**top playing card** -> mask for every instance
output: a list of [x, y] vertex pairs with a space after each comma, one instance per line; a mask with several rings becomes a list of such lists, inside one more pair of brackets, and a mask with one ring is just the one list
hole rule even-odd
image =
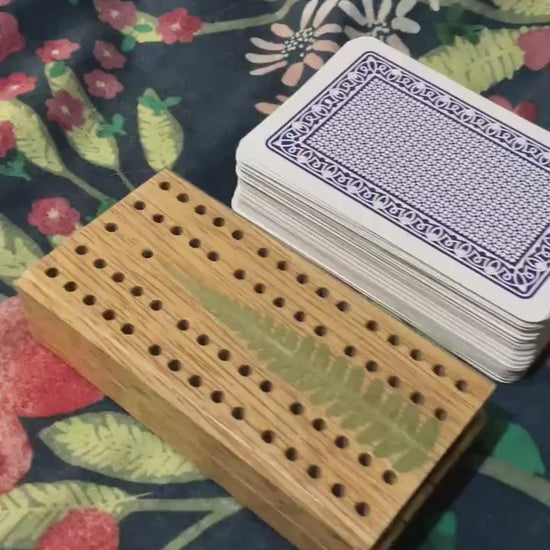
[[304, 106], [298, 110], [267, 139], [267, 148], [327, 185], [502, 289], [520, 299], [532, 297], [550, 275], [550, 150], [548, 138], [541, 131], [494, 106], [479, 108], [479, 101], [473, 100], [457, 85], [457, 95], [421, 75], [414, 61], [405, 62], [398, 54], [388, 55], [387, 49], [363, 39], [362, 53], [344, 67]]

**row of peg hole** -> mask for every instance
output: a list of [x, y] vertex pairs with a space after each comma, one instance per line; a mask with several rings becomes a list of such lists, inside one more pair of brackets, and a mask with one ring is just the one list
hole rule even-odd
[[[444, 366], [437, 364], [432, 367], [432, 371], [436, 376], [443, 377], [446, 375]], [[468, 392], [468, 385], [466, 381], [462, 380], [455, 381], [455, 386], [460, 392]], [[412, 349], [409, 354], [412, 359], [419, 362], [423, 359], [421, 350], [417, 349]], [[314, 292], [321, 298], [328, 298], [330, 293], [328, 289], [324, 287], [318, 287]], [[395, 334], [390, 334], [387, 339], [388, 343], [393, 346], [399, 346], [400, 342], [399, 336]], [[349, 303], [345, 301], [338, 301], [335, 306], [342, 312], [349, 311], [350, 307]], [[374, 320], [368, 320], [365, 325], [368, 330], [374, 332], [378, 330], [378, 323]], [[258, 256], [262, 258], [268, 258], [270, 255], [270, 250], [265, 247], [260, 247], [257, 251]], [[305, 273], [298, 273], [296, 277], [297, 282], [301, 284], [308, 284], [309, 278]], [[279, 260], [276, 265], [279, 270], [284, 271], [288, 270], [289, 266], [287, 260]], [[314, 328], [314, 332], [319, 336], [324, 336], [327, 331], [326, 326], [320, 325]], [[213, 224], [220, 227], [225, 225], [225, 219], [216, 216], [213, 220]], [[200, 215], [206, 214], [207, 208], [203, 205], [196, 205], [195, 212]], [[181, 202], [189, 202], [189, 196], [184, 193], [179, 193], [176, 198]], [[247, 276], [243, 269], [238, 269], [234, 274], [236, 278], [243, 279]], [[305, 313], [300, 311], [295, 313], [295, 319], [300, 322], [305, 321]], [[278, 297], [273, 300], [276, 307], [284, 307], [284, 298]], [[235, 230], [232, 235], [234, 239], [242, 239], [244, 235], [241, 230]], [[158, 186], [162, 189], [168, 191], [171, 187], [169, 182], [161, 182]], [[142, 210], [146, 207], [144, 201], [137, 201], [134, 205], [137, 209]], [[265, 292], [265, 285], [257, 284], [254, 289], [259, 293]], [[196, 240], [194, 246], [200, 246], [200, 241]], [[157, 216], [162, 216], [157, 214], [152, 217]]]
[[[424, 397], [418, 392], [413, 392], [410, 397], [412, 402], [419, 405], [423, 405]], [[394, 376], [390, 376], [387, 380], [389, 386], [396, 389], [400, 386], [400, 381], [398, 377]], [[160, 311], [163, 306], [161, 300], [152, 300], [148, 306], [154, 311]], [[344, 354], [352, 358], [358, 352], [354, 346], [349, 345], [344, 348]], [[376, 362], [372, 361], [367, 361], [365, 367], [368, 372], [376, 372], [378, 366]], [[437, 408], [434, 414], [440, 420], [445, 420], [447, 417], [447, 412], [441, 408]], [[74, 281], [70, 281], [64, 284], [65, 291], [72, 292], [77, 289], [77, 285]], [[119, 283], [125, 280], [124, 274], [120, 272], [115, 272], [111, 277], [115, 282]], [[106, 262], [102, 259], [98, 259], [94, 261], [94, 267], [101, 269], [106, 268]], [[95, 302], [95, 297], [88, 295], [83, 298], [83, 302], [87, 305], [93, 305]], [[130, 292], [135, 296], [139, 296], [143, 294], [143, 287], [133, 287]], [[284, 304], [284, 299], [278, 296], [273, 302], [276, 307], [282, 307]], [[322, 326], [317, 326], [314, 330], [317, 334], [326, 335], [326, 327]], [[462, 391], [466, 391], [467, 387], [466, 382], [462, 381], [458, 381], [456, 387]], [[57, 268], [48, 268], [47, 275], [51, 277], [57, 276], [58, 272]], [[257, 284], [254, 291], [262, 293], [265, 292], [265, 285]], [[294, 316], [296, 320], [301, 321], [306, 315], [302, 312], [296, 312]], [[204, 341], [207, 337], [203, 335], [198, 339]], [[228, 357], [228, 352], [223, 354]], [[437, 365], [434, 369], [441, 366]]]
[[[231, 408], [231, 416], [238, 421], [245, 420], [246, 416], [245, 408], [241, 406], [237, 406]], [[319, 465], [309, 465], [306, 470], [309, 477], [313, 479], [319, 479], [322, 475], [322, 471]], [[263, 430], [260, 435], [263, 442], [267, 444], [273, 444], [277, 436], [272, 430]], [[340, 483], [332, 484], [331, 491], [336, 498], [341, 498], [345, 496], [346, 490], [344, 485]], [[294, 447], [287, 447], [284, 452], [286, 459], [292, 462], [296, 462], [299, 458], [298, 450]], [[368, 504], [364, 502], [359, 502], [355, 504], [355, 509], [360, 516], [367, 516], [370, 510]], [[210, 398], [215, 404], [224, 403], [224, 393], [220, 390], [215, 390], [210, 393]], [[195, 374], [188, 377], [188, 383], [195, 388], [200, 388], [202, 385], [202, 380], [200, 376]], [[396, 478], [394, 472], [388, 471], [384, 473], [384, 479], [389, 483], [395, 483]], [[364, 454], [368, 459], [363, 459], [363, 465], [369, 465], [371, 460], [370, 455]], [[240, 371], [246, 370], [248, 376], [250, 372], [248, 366], [244, 365], [240, 367]], [[261, 386], [269, 381], [265, 381], [260, 386]]]

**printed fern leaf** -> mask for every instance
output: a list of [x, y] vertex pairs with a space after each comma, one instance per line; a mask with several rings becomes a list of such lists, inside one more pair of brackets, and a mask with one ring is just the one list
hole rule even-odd
[[525, 32], [527, 28], [520, 29], [508, 29], [494, 30], [484, 29], [479, 35], [479, 43], [473, 44], [464, 37], [457, 36], [453, 45], [438, 47], [419, 58], [422, 63], [447, 76], [474, 91], [479, 93], [484, 91], [502, 80], [512, 78], [515, 72], [524, 65], [524, 53], [516, 42], [519, 36]]
[[541, 16], [550, 15], [550, 0], [493, 0], [494, 4], [502, 10], [505, 11], [509, 11], [518, 14], [530, 16]]
[[266, 363], [268, 369], [308, 394], [312, 403], [327, 406], [327, 415], [340, 418], [343, 429], [357, 430], [357, 442], [373, 447], [373, 455], [380, 457], [396, 456], [393, 467], [396, 471], [405, 472], [418, 468], [426, 462], [439, 436], [440, 422], [432, 417], [425, 419], [422, 424], [418, 408], [409, 403], [397, 392], [388, 392], [383, 382], [378, 378], [365, 385], [365, 370], [350, 363], [346, 358], [333, 355], [326, 345], [320, 344], [312, 337], [301, 337], [289, 327], [276, 323], [272, 318], [263, 315], [239, 301], [208, 288], [167, 266], [172, 275], [209, 311], [236, 334], [258, 358]]

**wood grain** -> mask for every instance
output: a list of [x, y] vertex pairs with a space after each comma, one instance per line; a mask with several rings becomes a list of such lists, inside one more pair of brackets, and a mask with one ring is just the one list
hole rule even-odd
[[163, 171], [56, 249], [22, 277], [19, 286], [35, 335], [144, 424], [196, 462], [197, 466], [301, 549], [376, 549], [409, 517], [432, 487], [431, 477], [440, 465], [451, 462], [449, 449], [475, 431], [472, 425], [494, 385], [458, 360], [408, 328], [339, 281], [175, 175]]

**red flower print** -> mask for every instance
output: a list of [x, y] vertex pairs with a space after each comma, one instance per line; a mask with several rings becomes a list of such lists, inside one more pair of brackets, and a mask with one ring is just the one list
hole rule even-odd
[[36, 77], [30, 77], [22, 73], [14, 73], [5, 78], [0, 78], [0, 100], [11, 100], [23, 94], [34, 90], [36, 86]]
[[57, 197], [58, 198], [41, 199], [34, 202], [32, 206], [32, 210], [28, 216], [28, 220], [29, 224], [38, 228], [40, 232], [46, 235], [59, 235], [68, 236], [72, 234], [76, 226], [80, 220], [80, 213], [71, 207], [69, 202], [65, 198]]
[[64, 130], [71, 130], [76, 127], [81, 127], [84, 123], [84, 117], [83, 112], [84, 108], [83, 104], [79, 99], [75, 98], [69, 93], [65, 91], [55, 93], [54, 97], [46, 101], [47, 111], [47, 115], [48, 120], [54, 121]]
[[498, 95], [491, 95], [488, 99], [501, 106], [530, 121], [531, 122], [536, 123], [538, 118], [538, 108], [535, 102], [529, 101], [518, 104], [515, 108], [505, 97]]
[[178, 9], [160, 16], [157, 31], [161, 34], [163, 42], [168, 44], [172, 44], [178, 41], [187, 43], [192, 41], [194, 34], [201, 29], [203, 22], [199, 17], [189, 14], [187, 10], [183, 8]]
[[109, 70], [122, 68], [126, 62], [125, 56], [121, 54], [113, 44], [101, 41], [96, 41], [94, 46], [93, 53], [96, 59], [100, 64], [103, 69]]
[[13, 125], [10, 121], [4, 121], [0, 123], [0, 157], [2, 158], [6, 156], [9, 151], [16, 148], [17, 144], [14, 132]]
[[[17, 298], [11, 298], [4, 301], [0, 306], [0, 382], [9, 389], [3, 399], [0, 390], [0, 420], [9, 409], [19, 416], [38, 417], [66, 414], [96, 402], [103, 398], [103, 394], [55, 355], [33, 338], [30, 332], [21, 301]], [[0, 448], [3, 441], [0, 427]]]
[[46, 41], [41, 48], [36, 49], [36, 53], [44, 64], [55, 61], [59, 61], [69, 59], [74, 51], [79, 50], [80, 45], [72, 42], [66, 39], [60, 39], [62, 40]]
[[132, 1], [110, 0], [100, 0], [97, 5], [99, 19], [103, 22], [110, 24], [115, 30], [121, 30], [126, 27], [135, 25], [137, 20], [137, 10], [135, 5]]
[[16, 415], [8, 410], [0, 410], [0, 495], [11, 491], [30, 468], [33, 454], [27, 435]]
[[98, 69], [84, 75], [84, 79], [88, 86], [88, 91], [90, 95], [107, 99], [112, 99], [125, 88], [123, 86], [115, 75], [110, 74]]
[[550, 64], [550, 27], [543, 29], [538, 29], [529, 31], [520, 36], [517, 41], [518, 46], [525, 52], [525, 65], [530, 69], [535, 71], [540, 70]]
[[41, 538], [34, 550], [117, 550], [119, 543], [119, 527], [117, 522], [109, 513], [93, 509], [71, 511], [61, 520], [48, 529]]
[[25, 45], [25, 38], [20, 34], [17, 19], [12, 14], [4, 12], [0, 12], [0, 61], [4, 61], [9, 56], [24, 49]]

